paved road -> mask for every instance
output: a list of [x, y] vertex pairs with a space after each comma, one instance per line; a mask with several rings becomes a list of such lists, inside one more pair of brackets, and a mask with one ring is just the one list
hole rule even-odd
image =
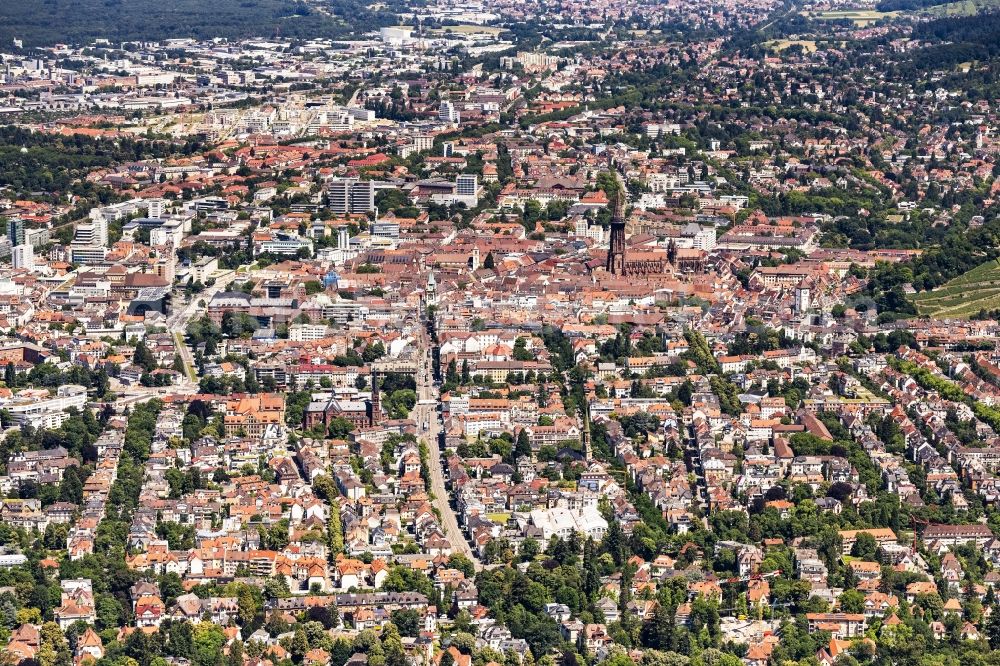
[[172, 332], [176, 348], [182, 360], [187, 380], [193, 383], [197, 383], [197, 375], [195, 367], [195, 361], [186, 342], [184, 334], [181, 330], [173, 329]]
[[472, 561], [477, 571], [484, 567], [476, 556], [460, 527], [455, 513], [449, 503], [449, 493], [445, 486], [443, 463], [440, 449], [438, 445], [438, 436], [443, 427], [441, 415], [436, 409], [440, 396], [431, 379], [431, 344], [425, 333], [421, 342], [422, 356], [421, 366], [417, 374], [418, 401], [433, 401], [433, 404], [417, 404], [411, 415], [416, 421], [418, 429], [422, 429], [425, 422], [430, 428], [423, 433], [428, 445], [431, 488], [434, 497], [433, 504], [440, 514], [441, 525], [455, 552], [463, 554]]
[[237, 271], [229, 271], [218, 276], [214, 284], [199, 294], [195, 294], [189, 303], [177, 309], [167, 317], [167, 330], [174, 336], [175, 344], [185, 366], [187, 381], [196, 386], [198, 381], [196, 374], [194, 357], [185, 340], [185, 333], [189, 322], [196, 318], [203, 311], [199, 303], [203, 302], [207, 305], [217, 293], [225, 290], [237, 277]]
[[217, 293], [224, 291], [237, 277], [237, 271], [228, 271], [218, 275], [214, 284], [193, 297], [190, 302], [175, 310], [167, 317], [167, 325], [171, 332], [177, 331], [183, 334], [189, 321], [193, 319], [203, 310], [199, 304], [202, 300], [207, 305]]

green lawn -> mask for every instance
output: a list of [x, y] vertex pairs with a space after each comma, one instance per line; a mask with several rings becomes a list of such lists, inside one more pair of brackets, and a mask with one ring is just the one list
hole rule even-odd
[[937, 17], [971, 16], [994, 9], [998, 5], [998, 0], [956, 0], [952, 2], [948, 2], [913, 11], [901, 11], [883, 12], [875, 10], [854, 9], [850, 10], [812, 11], [800, 12], [803, 16], [815, 20], [850, 20], [858, 27], [863, 27], [874, 23], [882, 19], [919, 15]]
[[891, 12], [882, 12], [874, 10], [839, 10], [837, 11], [807, 12], [803, 12], [803, 15], [809, 18], [817, 20], [848, 20], [853, 21], [856, 26], [862, 27], [874, 23], [880, 19], [891, 18], [898, 16], [902, 13], [897, 11]]
[[806, 53], [814, 53], [817, 49], [817, 42], [814, 40], [773, 40], [763, 45], [769, 48], [773, 48], [778, 51], [781, 51], [793, 45], [801, 45]]

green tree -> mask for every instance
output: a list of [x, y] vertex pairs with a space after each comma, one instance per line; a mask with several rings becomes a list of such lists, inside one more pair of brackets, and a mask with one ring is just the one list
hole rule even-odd
[[231, 646], [226, 661], [226, 666], [244, 666], [244, 649], [243, 642], [239, 640], [235, 640]]
[[260, 609], [260, 606], [256, 597], [249, 586], [243, 585], [238, 595], [238, 616], [240, 624], [245, 627], [254, 622]]
[[475, 570], [472, 561], [467, 557], [461, 554], [454, 554], [449, 557], [448, 564], [449, 568], [456, 569], [463, 572], [466, 578], [470, 580], [475, 576]]
[[107, 594], [97, 594], [95, 597], [95, 603], [96, 625], [99, 630], [110, 629], [116, 629], [121, 625], [123, 616], [123, 610], [121, 604], [115, 596]]
[[277, 599], [290, 597], [291, 593], [286, 579], [283, 576], [277, 575], [266, 580], [264, 587], [264, 596], [268, 599]]
[[200, 623], [194, 627], [192, 638], [193, 655], [191, 663], [195, 666], [221, 666], [223, 659], [222, 648], [226, 641], [226, 637], [221, 627], [212, 623]]
[[861, 532], [857, 536], [856, 540], [851, 549], [851, 555], [864, 560], [874, 560], [878, 549], [878, 543], [873, 536], [865, 532]]
[[193, 626], [187, 621], [173, 622], [169, 624], [166, 630], [167, 636], [165, 651], [167, 655], [187, 659], [191, 659], [194, 653], [193, 630]]
[[340, 504], [338, 499], [332, 499], [330, 502], [330, 516], [328, 521], [329, 541], [328, 545], [331, 553], [334, 557], [343, 551], [344, 547], [344, 540], [343, 529], [340, 514]]
[[853, 589], [844, 591], [838, 599], [839, 606], [842, 612], [849, 613], [864, 613], [865, 596], [860, 591]]
[[522, 561], [531, 562], [541, 551], [538, 541], [533, 538], [529, 537], [522, 541], [518, 554]]
[[986, 633], [990, 646], [994, 649], [1000, 649], [1000, 603], [994, 602], [990, 615], [986, 624]]
[[383, 630], [381, 638], [386, 661], [386, 666], [407, 666], [408, 662], [401, 638], [400, 633], [395, 625], [391, 623]]
[[47, 622], [42, 625], [40, 633], [41, 645], [38, 655], [38, 661], [41, 666], [72, 666], [72, 656], [68, 644], [62, 631], [55, 622]]
[[132, 361], [134, 365], [143, 368], [146, 372], [150, 372], [158, 367], [152, 354], [145, 345], [143, 341], [140, 341], [135, 348]]
[[355, 430], [355, 426], [348, 420], [342, 417], [336, 417], [330, 421], [328, 432], [329, 437], [336, 439], [345, 439]]
[[417, 611], [410, 609], [400, 609], [392, 612], [390, 618], [392, 623], [398, 630], [402, 636], [410, 637], [414, 637], [418, 636], [421, 625], [420, 616]]
[[515, 458], [526, 457], [531, 458], [532, 448], [526, 429], [522, 428], [518, 433], [513, 454]]
[[644, 624], [641, 635], [641, 642], [646, 647], [661, 649], [669, 649], [673, 642], [673, 634], [674, 622], [669, 610], [661, 603], [657, 603], [652, 617]]

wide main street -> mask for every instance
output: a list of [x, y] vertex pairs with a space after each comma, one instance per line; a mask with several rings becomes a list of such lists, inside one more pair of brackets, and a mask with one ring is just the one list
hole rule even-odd
[[451, 543], [454, 552], [463, 554], [471, 560], [477, 570], [482, 569], [482, 564], [472, 549], [459, 525], [456, 514], [449, 502], [449, 493], [445, 485], [443, 462], [439, 443], [439, 436], [443, 429], [442, 416], [437, 409], [440, 399], [439, 391], [433, 382], [431, 352], [432, 344], [428, 335], [422, 331], [420, 342], [420, 361], [416, 376], [418, 401], [411, 414], [419, 431], [428, 426], [423, 435], [428, 447], [432, 500], [433, 506], [437, 509], [442, 527]]

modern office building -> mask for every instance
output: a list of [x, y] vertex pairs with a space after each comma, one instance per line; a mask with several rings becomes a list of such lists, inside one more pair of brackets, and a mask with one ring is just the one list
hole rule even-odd
[[8, 236], [13, 246], [16, 246], [24, 244], [25, 229], [25, 223], [19, 219], [10, 219], [8, 222]]
[[457, 177], [456, 182], [456, 193], [460, 196], [475, 196], [478, 192], [478, 176], [475, 174], [462, 174]]
[[479, 189], [478, 180], [478, 175], [474, 174], [461, 174], [456, 178], [455, 197], [456, 202], [464, 203], [468, 208], [475, 208], [478, 204], [478, 193]]

